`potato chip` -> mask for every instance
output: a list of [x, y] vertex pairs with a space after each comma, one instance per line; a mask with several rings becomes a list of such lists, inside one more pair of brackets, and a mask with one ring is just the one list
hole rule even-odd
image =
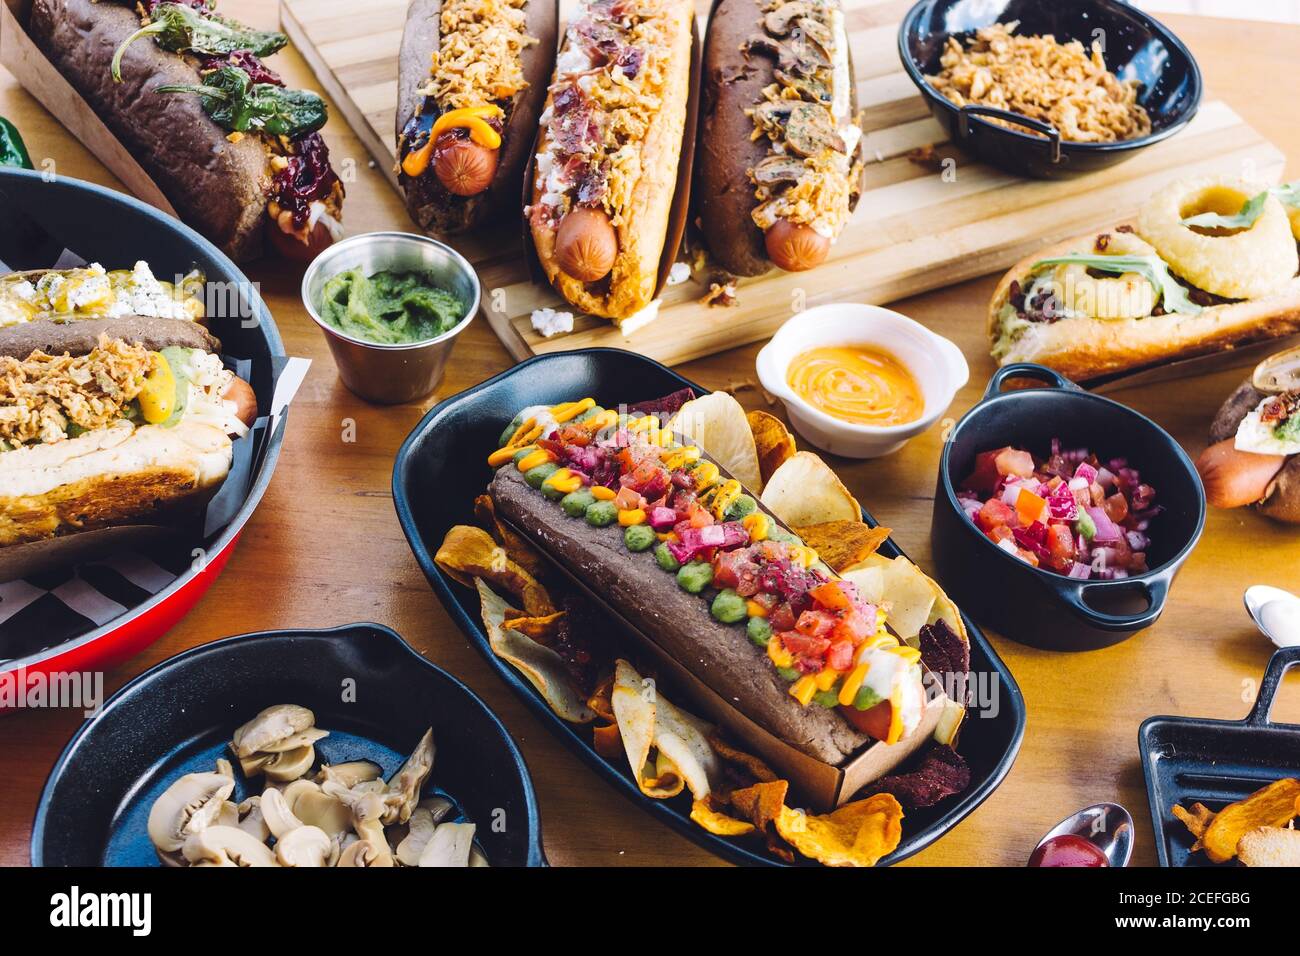
[[1216, 814], [1206, 829], [1201, 839], [1206, 855], [1214, 862], [1225, 862], [1235, 857], [1238, 843], [1244, 833], [1258, 827], [1281, 827], [1290, 821], [1295, 815], [1297, 797], [1300, 797], [1300, 781], [1293, 778], [1283, 778], [1256, 791], [1244, 799], [1228, 805]]
[[845, 804], [828, 815], [816, 816], [783, 807], [774, 822], [781, 836], [803, 855], [829, 866], [874, 866], [881, 858], [894, 850], [901, 840], [903, 811], [897, 800], [891, 795], [883, 793]]
[[473, 579], [482, 578], [520, 598], [524, 605], [524, 610], [529, 616], [540, 617], [553, 614], [555, 609], [546, 590], [530, 573], [510, 559], [505, 550], [493, 540], [486, 531], [473, 526], [457, 525], [448, 530], [434, 560], [446, 573], [467, 586], [472, 586]]
[[694, 800], [690, 814], [690, 818], [707, 831], [718, 836], [730, 837], [747, 835], [754, 832], [756, 828], [752, 823], [715, 811], [705, 801]]
[[841, 573], [860, 564], [877, 551], [891, 533], [889, 528], [867, 526], [863, 521], [833, 521], [825, 523], [793, 528], [806, 545], [817, 551], [819, 557], [837, 573]]
[[766, 483], [779, 466], [796, 453], [795, 439], [781, 420], [765, 411], [755, 410], [747, 414], [748, 423], [755, 442], [762, 482]]
[[493, 499], [488, 494], [481, 494], [475, 500], [475, 517], [478, 522], [506, 552], [508, 557], [538, 579], [546, 575], [549, 568], [545, 559], [517, 533], [511, 529], [497, 516]]
[[754, 437], [742, 406], [727, 392], [716, 391], [685, 403], [669, 423], [669, 428], [680, 435], [689, 437], [722, 467], [749, 489], [756, 491], [762, 487], [757, 450]]
[[474, 578], [480, 596], [482, 616], [492, 651], [516, 669], [537, 689], [554, 713], [570, 723], [588, 723], [595, 719], [596, 714], [585, 705], [574, 687], [566, 664], [557, 653], [517, 631], [505, 627], [505, 618], [512, 610], [504, 599], [494, 592], [482, 578]]
[[888, 564], [883, 570], [884, 599], [890, 603], [887, 620], [890, 627], [902, 640], [913, 643], [923, 625], [927, 623], [933, 606], [937, 599], [937, 589], [931, 580], [906, 558], [900, 555]]
[[774, 822], [784, 808], [785, 798], [788, 791], [788, 781], [782, 780], [754, 784], [753, 786], [731, 792], [729, 800], [758, 830], [766, 830], [769, 824]]
[[784, 523], [792, 527], [800, 527], [836, 521], [861, 522], [861, 510], [856, 500], [826, 463], [818, 456], [809, 452], [798, 452], [780, 466], [765, 485], [761, 498], [763, 504]]
[[878, 555], [874, 555], [868, 558], [868, 562], [874, 560], [882, 563], [868, 563], [864, 566], [842, 572], [841, 576], [855, 585], [862, 599], [871, 604], [878, 605], [884, 601], [884, 559]]

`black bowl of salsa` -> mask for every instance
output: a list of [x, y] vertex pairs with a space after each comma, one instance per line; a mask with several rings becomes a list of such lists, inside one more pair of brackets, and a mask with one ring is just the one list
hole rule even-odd
[[[999, 369], [990, 381], [983, 399], [958, 422], [944, 448], [940, 463], [931, 530], [934, 560], [942, 585], [969, 614], [1023, 644], [1054, 650], [1088, 650], [1113, 645], [1152, 625], [1162, 613], [1171, 583], [1203, 533], [1206, 507], [1205, 494], [1193, 464], [1179, 444], [1155, 422], [1118, 402], [1087, 392], [1047, 367], [1022, 362]], [[1044, 458], [1057, 438], [1071, 447], [1088, 447], [1104, 460], [1124, 456], [1155, 492], [1156, 511], [1147, 528], [1146, 569], [1108, 580], [1072, 577], [1031, 564], [995, 543], [968, 515], [959, 495], [981, 452], [1011, 446]], [[1045, 386], [1002, 392], [1002, 385], [1010, 379], [1031, 379]]]

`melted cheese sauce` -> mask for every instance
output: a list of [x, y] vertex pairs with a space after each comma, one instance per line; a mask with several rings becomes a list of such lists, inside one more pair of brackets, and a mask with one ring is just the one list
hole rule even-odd
[[895, 358], [884, 351], [864, 346], [832, 346], [811, 349], [795, 357], [787, 372], [788, 383], [799, 397], [824, 413], [851, 424], [886, 426], [905, 424], [919, 419], [924, 412], [924, 397], [914, 376]]

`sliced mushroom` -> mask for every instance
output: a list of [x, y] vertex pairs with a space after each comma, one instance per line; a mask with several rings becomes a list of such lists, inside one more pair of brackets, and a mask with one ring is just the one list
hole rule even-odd
[[383, 817], [389, 808], [384, 795], [377, 793], [359, 793], [334, 782], [327, 782], [321, 787], [324, 792], [339, 799], [350, 810], [352, 827], [360, 839], [373, 843], [378, 854], [377, 862], [370, 865], [392, 865], [392, 855], [384, 833]]
[[183, 845], [183, 855], [192, 865], [207, 866], [278, 866], [275, 854], [263, 843], [238, 827], [212, 826], [190, 835]]
[[347, 832], [351, 824], [351, 813], [348, 807], [335, 797], [318, 789], [314, 791], [304, 791], [292, 804], [293, 814], [305, 824], [318, 827], [332, 836]]
[[239, 828], [265, 843], [271, 836], [270, 830], [263, 815], [260, 804], [261, 796], [255, 795], [247, 798], [238, 805]]
[[268, 761], [272, 758], [272, 754], [261, 753], [246, 757], [238, 757], [242, 774], [250, 778], [261, 774], [264, 767]]
[[333, 849], [333, 842], [330, 836], [316, 826], [299, 826], [277, 841], [275, 847], [275, 859], [284, 867], [324, 867]]
[[267, 751], [279, 742], [312, 727], [315, 721], [314, 714], [307, 708], [292, 704], [280, 704], [266, 708], [250, 721], [237, 728], [233, 736], [231, 747], [236, 757], [247, 757], [261, 751]]
[[807, 167], [802, 160], [788, 156], [770, 155], [759, 161], [752, 170], [752, 175], [755, 182], [761, 185], [771, 185], [783, 182], [797, 183], [807, 171]]
[[809, 5], [798, 0], [793, 0], [793, 2], [785, 3], [767, 13], [764, 19], [764, 28], [774, 36], [785, 36], [789, 31], [792, 22], [797, 18], [808, 16], [811, 12]]
[[308, 772], [315, 760], [314, 746], [307, 745], [298, 748], [276, 753], [263, 765], [262, 771], [268, 779], [280, 782], [287, 782], [296, 780]]
[[796, 73], [789, 73], [778, 68], [774, 71], [774, 75], [783, 85], [792, 89], [799, 93], [803, 98], [827, 107], [832, 105], [834, 97], [830, 86], [816, 75], [802, 76]]
[[490, 867], [490, 864], [485, 853], [475, 843], [471, 850], [469, 862], [469, 867]]
[[369, 840], [356, 840], [340, 853], [337, 865], [341, 867], [392, 867], [394, 858], [388, 853], [386, 842], [381, 849]]
[[379, 779], [383, 771], [379, 764], [366, 760], [361, 760], [332, 765], [323, 765], [315, 777], [316, 782], [322, 784], [328, 781], [333, 781], [351, 789], [362, 783]]
[[312, 727], [306, 730], [288, 737], [269, 745], [262, 749], [261, 753], [276, 754], [309, 746], [328, 736], [330, 732]]
[[753, 115], [766, 127], [782, 129], [787, 147], [794, 153], [803, 157], [814, 156], [827, 149], [845, 152], [845, 143], [833, 126], [828, 112], [819, 105], [798, 100], [782, 100], [778, 101], [765, 101], [754, 108]]
[[283, 794], [275, 789], [269, 788], [263, 792], [260, 802], [260, 809], [270, 833], [279, 840], [305, 824], [291, 810]]
[[1269, 394], [1278, 394], [1295, 389], [1300, 388], [1300, 347], [1285, 350], [1268, 357], [1257, 365], [1252, 376], [1252, 384], [1257, 390]]
[[211, 825], [221, 813], [225, 802], [234, 789], [234, 779], [228, 776], [211, 772], [186, 774], [173, 783], [155, 802], [150, 811], [146, 830], [158, 851], [173, 852], [181, 849], [189, 836]]
[[222, 805], [222, 808], [213, 822], [216, 825], [237, 826], [239, 822], [239, 813], [237, 804], [229, 800], [225, 800]]
[[819, 70], [829, 69], [831, 65], [829, 58], [819, 45], [809, 38], [797, 31], [789, 37], [780, 41], [764, 34], [753, 36], [743, 46], [746, 52], [757, 52], [769, 54], [776, 58], [778, 68], [787, 73], [796, 73], [803, 76], [812, 76]]
[[419, 799], [420, 791], [432, 768], [436, 751], [431, 726], [424, 734], [407, 760], [399, 770], [388, 782], [388, 807], [383, 819], [385, 825], [408, 821]]
[[418, 806], [409, 817], [407, 835], [397, 846], [395, 853], [396, 859], [405, 866], [418, 866], [421, 854], [432, 837], [437, 825], [430, 811]]
[[290, 809], [297, 813], [296, 806], [298, 800], [304, 795], [311, 792], [320, 792], [320, 785], [309, 779], [300, 778], [279, 789]]
[[442, 823], [437, 826], [428, 842], [423, 849], [419, 858], [418, 865], [422, 867], [468, 867], [473, 844], [473, 838], [476, 828], [474, 823]]
[[218, 758], [215, 763], [217, 773], [233, 778], [233, 768], [229, 760], [222, 758]]

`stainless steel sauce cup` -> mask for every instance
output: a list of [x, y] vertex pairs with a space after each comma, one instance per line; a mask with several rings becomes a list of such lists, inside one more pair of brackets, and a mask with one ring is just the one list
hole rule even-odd
[[[354, 236], [333, 245], [316, 257], [304, 274], [301, 293], [306, 310], [325, 335], [344, 386], [360, 397], [378, 404], [395, 404], [422, 399], [438, 387], [456, 338], [470, 323], [480, 309], [481, 287], [475, 270], [465, 258], [446, 244], [424, 236], [398, 232], [374, 232]], [[324, 321], [319, 309], [325, 284], [335, 275], [359, 267], [369, 276], [384, 270], [426, 273], [433, 282], [467, 302], [467, 313], [453, 328], [434, 338], [413, 343], [379, 344], [345, 334]]]

